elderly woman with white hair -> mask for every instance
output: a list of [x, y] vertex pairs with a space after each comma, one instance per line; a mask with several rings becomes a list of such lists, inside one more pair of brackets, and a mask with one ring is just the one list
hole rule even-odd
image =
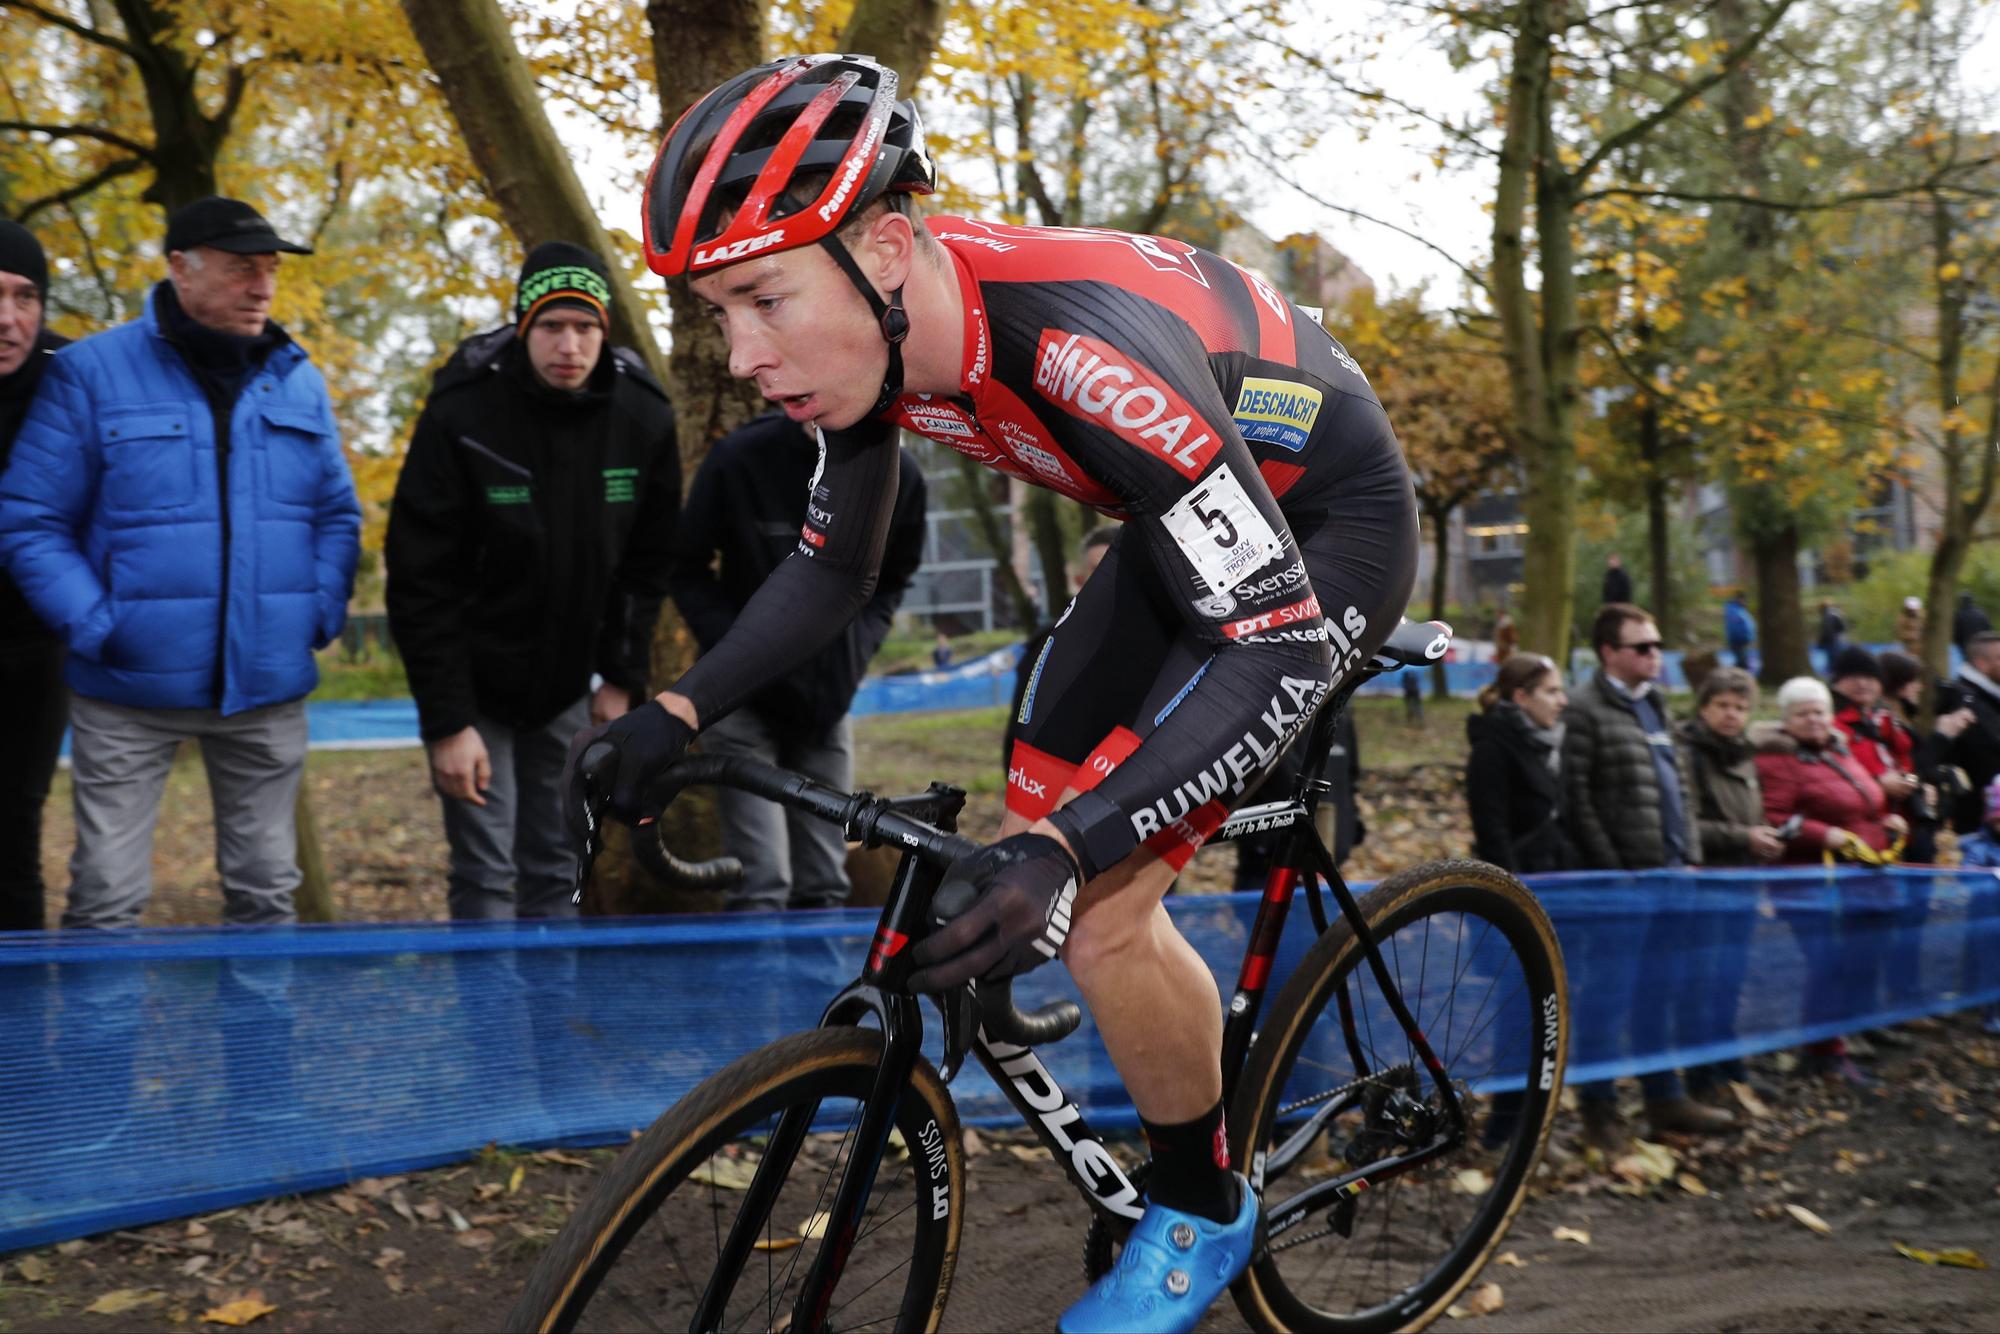
[[[1767, 825], [1783, 827], [1796, 816], [1799, 821], [1785, 844], [1784, 862], [1815, 862], [1826, 856], [1873, 860], [1889, 852], [1908, 831], [1903, 817], [1889, 813], [1887, 798], [1879, 784], [1851, 754], [1834, 724], [1831, 691], [1819, 680], [1801, 676], [1783, 683], [1775, 698], [1782, 717], [1778, 729], [1760, 735], [1756, 760]], [[1857, 1000], [1870, 1005], [1881, 967], [1876, 937], [1848, 916], [1860, 906], [1842, 886], [1836, 904], [1823, 903], [1808, 910], [1779, 910], [1797, 930], [1808, 968], [1803, 1017], [1808, 1024], [1823, 1023], [1851, 1011]], [[1870, 1082], [1851, 1062], [1845, 1041], [1834, 1036], [1806, 1047], [1806, 1069], [1832, 1081], [1861, 1086]]]
[[1861, 855], [1860, 847], [1881, 854], [1908, 831], [1906, 821], [1888, 811], [1886, 793], [1849, 750], [1843, 736], [1834, 726], [1832, 696], [1826, 685], [1813, 677], [1799, 677], [1786, 681], [1776, 693], [1781, 725], [1759, 737], [1757, 767], [1767, 825], [1781, 827], [1796, 814], [1801, 820], [1785, 846], [1784, 862], [1815, 862], [1829, 851], [1837, 857]]

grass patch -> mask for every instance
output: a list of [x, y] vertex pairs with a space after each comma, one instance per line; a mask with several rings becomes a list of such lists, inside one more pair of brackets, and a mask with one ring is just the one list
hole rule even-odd
[[342, 647], [334, 645], [318, 654], [320, 684], [309, 696], [309, 700], [365, 701], [407, 697], [411, 694], [406, 673], [399, 655], [373, 650], [357, 658], [350, 658]]

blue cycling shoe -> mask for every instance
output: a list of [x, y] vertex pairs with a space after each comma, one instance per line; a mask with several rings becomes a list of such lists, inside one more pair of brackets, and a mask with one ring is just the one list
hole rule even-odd
[[1063, 1334], [1177, 1334], [1194, 1329], [1210, 1306], [1249, 1265], [1258, 1233], [1259, 1202], [1248, 1181], [1237, 1175], [1242, 1200], [1237, 1219], [1224, 1224], [1150, 1203], [1110, 1271], [1061, 1317], [1058, 1328]]

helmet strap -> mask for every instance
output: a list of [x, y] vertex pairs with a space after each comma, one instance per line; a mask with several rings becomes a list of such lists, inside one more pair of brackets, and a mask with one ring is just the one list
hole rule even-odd
[[861, 293], [875, 315], [881, 332], [888, 345], [888, 361], [880, 393], [867, 415], [876, 416], [886, 411], [903, 392], [904, 373], [901, 347], [909, 332], [909, 319], [902, 303], [903, 287], [892, 289], [886, 302], [863, 273], [847, 248], [835, 234], [827, 234], [820, 243]]

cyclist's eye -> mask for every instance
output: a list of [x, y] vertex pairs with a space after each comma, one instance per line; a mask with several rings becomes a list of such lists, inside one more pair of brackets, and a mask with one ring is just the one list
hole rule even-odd
[[774, 312], [782, 302], [782, 298], [774, 296], [762, 296], [755, 299], [756, 308], [762, 313], [768, 314]]

